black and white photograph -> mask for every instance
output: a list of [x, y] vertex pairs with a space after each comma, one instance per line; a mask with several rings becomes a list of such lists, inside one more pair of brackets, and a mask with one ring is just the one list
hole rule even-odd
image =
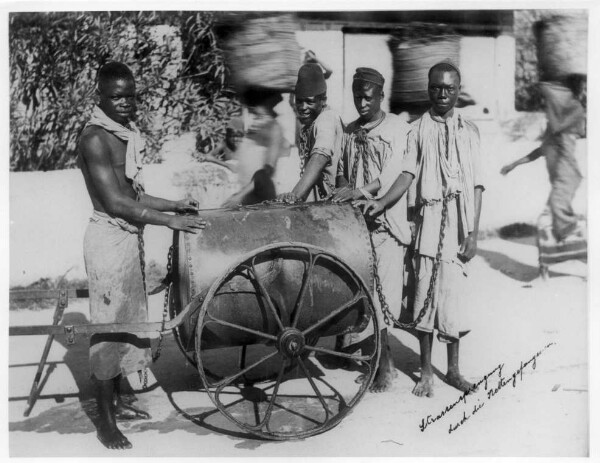
[[596, 69], [598, 8], [590, 2], [353, 2], [300, 3], [166, 2], [46, 3], [22, 1], [2, 6], [5, 114], [4, 229], [7, 382], [5, 457], [361, 458], [406, 457], [595, 457], [598, 333], [593, 332], [598, 300], [593, 287], [598, 166], [592, 102], [588, 112], [588, 69]]

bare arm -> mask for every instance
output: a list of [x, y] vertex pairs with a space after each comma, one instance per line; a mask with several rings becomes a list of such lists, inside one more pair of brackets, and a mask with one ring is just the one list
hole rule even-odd
[[477, 249], [477, 240], [479, 229], [479, 225], [482, 203], [482, 197], [483, 187], [477, 186], [474, 191], [474, 228], [464, 240], [461, 246], [459, 253], [467, 261], [471, 260], [476, 255]]
[[379, 214], [385, 209], [396, 203], [405, 193], [410, 186], [414, 178], [412, 174], [407, 172], [402, 172], [397, 178], [384, 196], [378, 200], [363, 201], [365, 200], [357, 201], [355, 204], [362, 207], [363, 213], [372, 216]]
[[329, 161], [327, 157], [320, 154], [315, 154], [310, 157], [309, 161], [306, 165], [303, 175], [293, 189], [291, 193], [285, 193], [278, 196], [278, 200], [288, 200], [288, 197], [303, 199], [306, 197], [319, 178], [323, 170]]
[[198, 207], [199, 203], [194, 199], [186, 199], [175, 201], [165, 199], [156, 197], [143, 193], [138, 201], [144, 205], [161, 212], [170, 212], [187, 213], [198, 212]]
[[83, 138], [80, 145], [80, 150], [93, 186], [104, 209], [109, 214], [133, 222], [165, 226], [175, 229], [189, 231], [204, 227], [204, 221], [198, 217], [189, 217], [193, 220], [181, 220], [185, 217], [172, 216], [164, 213], [146, 204], [137, 201], [122, 192], [119, 182], [110, 161], [110, 152], [108, 147], [97, 134], [92, 134]]
[[232, 195], [223, 203], [221, 207], [229, 208], [233, 208], [241, 204], [244, 198], [251, 193], [254, 189], [254, 182], [253, 180], [247, 184], [240, 190]]
[[402, 172], [397, 178], [392, 185], [388, 191], [381, 199], [385, 208], [387, 208], [394, 204], [403, 196], [410, 186], [414, 178], [412, 174], [407, 172]]
[[348, 184], [342, 187], [337, 189], [333, 198], [333, 202], [342, 202], [364, 198], [368, 199], [368, 197], [364, 195], [363, 191], [366, 191], [370, 196], [374, 196], [379, 190], [381, 188], [379, 179], [376, 179], [368, 184], [360, 188], [354, 189], [350, 188]]
[[502, 175], [506, 175], [514, 169], [520, 165], [528, 163], [533, 161], [537, 159], [544, 154], [539, 147], [527, 155], [503, 167], [500, 171]]
[[278, 158], [281, 156], [283, 149], [285, 141], [283, 135], [283, 131], [281, 127], [278, 123], [274, 122], [270, 127], [268, 137], [269, 143], [267, 147], [266, 157], [265, 164], [271, 166], [273, 172], [276, 166]]

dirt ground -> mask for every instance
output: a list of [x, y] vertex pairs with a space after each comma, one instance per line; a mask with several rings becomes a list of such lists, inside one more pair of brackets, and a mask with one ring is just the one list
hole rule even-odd
[[[171, 335], [167, 336], [162, 356], [151, 368], [157, 380], [147, 392], [138, 393], [138, 404], [150, 411], [152, 419], [120, 425], [134, 448], [124, 451], [106, 450], [96, 438], [92, 394], [87, 375], [88, 340], [84, 338], [67, 348], [64, 339], [57, 339], [51, 350], [43, 390], [29, 417], [23, 417], [27, 397], [45, 339], [41, 336], [13, 337], [9, 339], [8, 423], [10, 457], [118, 457], [176, 456], [277, 457], [290, 456], [319, 457], [470, 456], [588, 456], [588, 412], [587, 265], [577, 260], [553, 266], [548, 282], [538, 279], [537, 252], [532, 238], [511, 241], [495, 238], [481, 241], [478, 255], [471, 264], [469, 307], [473, 330], [461, 342], [461, 369], [470, 381], [483, 381], [478, 392], [461, 401], [459, 392], [443, 382], [447, 354], [439, 342], [434, 345], [433, 360], [436, 371], [436, 393], [434, 398], [418, 398], [410, 393], [419, 375], [418, 341], [412, 333], [392, 329], [391, 345], [397, 376], [390, 391], [379, 394], [367, 393], [340, 424], [326, 433], [298, 441], [273, 442], [256, 439], [236, 428], [217, 411], [202, 390], [199, 375], [186, 361]], [[50, 324], [53, 310], [23, 310], [10, 312], [10, 325]], [[65, 315], [65, 323], [77, 324], [89, 318], [87, 299], [71, 300]], [[161, 319], [162, 294], [150, 298], [152, 321]], [[455, 404], [446, 414], [440, 415], [447, 406]]]

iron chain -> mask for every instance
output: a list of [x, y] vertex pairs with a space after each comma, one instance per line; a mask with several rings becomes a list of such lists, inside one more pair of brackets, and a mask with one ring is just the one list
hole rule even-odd
[[148, 368], [144, 368], [144, 370], [140, 372], [140, 379], [142, 382], [142, 390], [146, 390], [147, 389], [148, 381]]
[[[138, 233], [138, 247], [140, 259], [140, 266], [142, 277], [144, 292], [146, 295], [147, 287], [146, 283], [145, 264], [145, 252], [143, 236], [143, 230], [141, 227]], [[144, 391], [147, 387], [148, 379], [148, 370], [146, 366], [144, 369], [139, 371], [140, 380], [142, 383], [142, 388]]]
[[155, 351], [152, 356], [153, 363], [157, 361], [161, 354], [162, 344], [164, 336], [164, 329], [168, 316], [169, 300], [172, 282], [172, 262], [174, 250], [174, 245], [171, 245], [169, 249], [168, 255], [167, 268], [167, 274], [164, 280], [163, 280], [166, 286], [165, 291], [163, 310], [162, 326], [159, 335], [159, 340]]
[[403, 323], [396, 319], [391, 312], [384, 296], [380, 278], [377, 267], [377, 259], [371, 232], [369, 235], [371, 242], [372, 253], [374, 262], [374, 272], [375, 286], [383, 315], [384, 322], [388, 325], [403, 329], [411, 329], [418, 325], [426, 314], [432, 299], [438, 272], [441, 261], [448, 209], [448, 203], [459, 195], [457, 193], [452, 193], [444, 197], [443, 201], [442, 214], [438, 246], [431, 277], [425, 301], [423, 306], [419, 313], [418, 317], [412, 322], [408, 323]]

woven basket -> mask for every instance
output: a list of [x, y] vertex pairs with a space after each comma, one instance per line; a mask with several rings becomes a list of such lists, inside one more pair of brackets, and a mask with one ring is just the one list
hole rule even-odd
[[267, 88], [284, 92], [293, 90], [300, 65], [301, 50], [295, 38], [296, 22], [292, 13], [275, 15], [247, 18], [234, 33], [229, 36], [224, 45], [224, 49], [230, 72], [231, 83], [238, 91], [251, 86]]
[[539, 21], [534, 25], [538, 47], [538, 65], [542, 80], [560, 80], [570, 74], [587, 74], [587, 40], [588, 22], [585, 13], [580, 14], [560, 15], [554, 15]]
[[392, 89], [390, 98], [393, 105], [413, 104], [426, 104], [429, 100], [427, 89], [428, 83], [428, 71], [435, 64], [445, 59], [449, 59], [458, 64], [459, 60], [459, 37], [455, 35], [442, 35], [440, 36], [432, 36], [415, 39], [404, 40], [398, 37], [392, 37], [389, 43], [393, 58], [393, 76]]

